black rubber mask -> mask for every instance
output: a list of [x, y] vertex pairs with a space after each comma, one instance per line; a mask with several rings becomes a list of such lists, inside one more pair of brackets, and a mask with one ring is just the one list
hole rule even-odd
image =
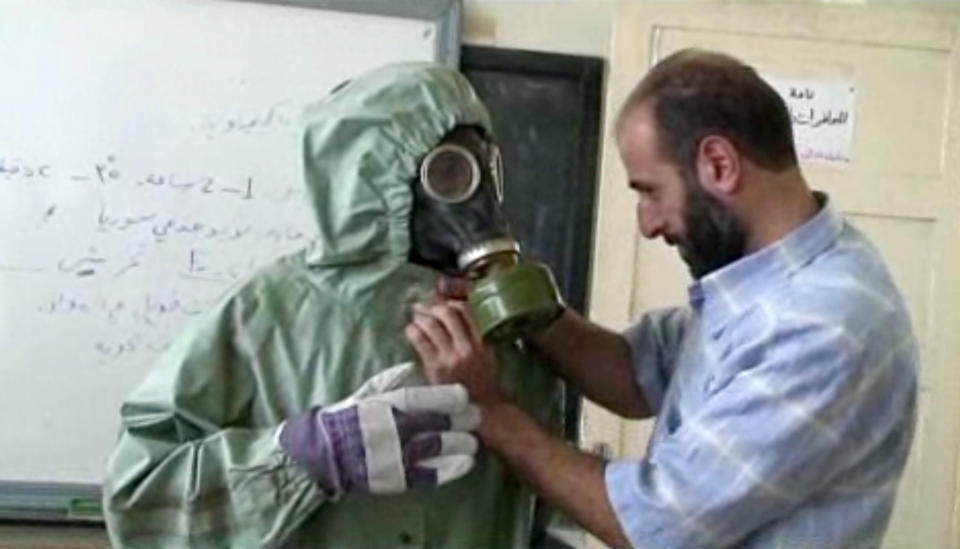
[[563, 306], [554, 278], [546, 265], [522, 259], [518, 244], [512, 236], [500, 206], [503, 199], [502, 169], [498, 150], [474, 128], [456, 128], [422, 160], [419, 180], [414, 185], [411, 260], [449, 273], [465, 275], [474, 281], [467, 300], [474, 319], [484, 338], [505, 339], [541, 329], [562, 314]]
[[451, 132], [421, 161], [420, 178], [413, 186], [414, 196], [411, 230], [412, 246], [410, 260], [449, 273], [466, 274], [473, 263], [485, 256], [505, 252], [519, 253], [519, 249], [500, 207], [503, 199], [503, 174], [499, 150], [476, 129], [468, 127], [458, 127]]

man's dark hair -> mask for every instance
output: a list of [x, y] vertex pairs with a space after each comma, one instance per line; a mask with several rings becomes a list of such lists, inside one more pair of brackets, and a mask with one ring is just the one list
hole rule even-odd
[[783, 100], [773, 88], [758, 76], [754, 69], [727, 55], [691, 49], [672, 54], [653, 67], [630, 94], [618, 117], [618, 128], [626, 116], [641, 105], [650, 105], [656, 126], [660, 152], [688, 174], [694, 174], [699, 143], [708, 135], [720, 135], [731, 141], [741, 154], [760, 167], [777, 172], [797, 165], [790, 115]]

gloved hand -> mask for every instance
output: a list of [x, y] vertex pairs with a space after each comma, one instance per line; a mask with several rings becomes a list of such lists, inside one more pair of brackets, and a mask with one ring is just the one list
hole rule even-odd
[[399, 493], [413, 487], [432, 487], [459, 478], [472, 468], [478, 445], [474, 436], [468, 432], [479, 424], [479, 412], [469, 402], [465, 388], [460, 385], [397, 387], [409, 383], [414, 374], [414, 364], [408, 363], [390, 369], [371, 379], [349, 398], [329, 407], [317, 407], [305, 414], [288, 419], [280, 428], [279, 444], [295, 462], [304, 467], [328, 495], [336, 497], [348, 492], [384, 494]]

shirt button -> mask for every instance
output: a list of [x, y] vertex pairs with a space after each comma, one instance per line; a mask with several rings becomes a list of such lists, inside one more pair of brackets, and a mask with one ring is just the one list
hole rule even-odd
[[402, 532], [399, 537], [401, 544], [406, 545], [410, 545], [413, 541], [413, 537], [410, 533]]
[[665, 425], [668, 434], [673, 434], [680, 426], [682, 422], [680, 413], [677, 407], [674, 405], [667, 408], [665, 418]]

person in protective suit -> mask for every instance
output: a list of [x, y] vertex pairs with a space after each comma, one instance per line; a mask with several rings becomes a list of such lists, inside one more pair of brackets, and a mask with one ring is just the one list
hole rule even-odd
[[[530, 542], [533, 498], [492, 455], [479, 451], [469, 430], [478, 423], [462, 385], [425, 386], [404, 333], [412, 304], [431, 300], [440, 272], [457, 273], [466, 254], [515, 247], [498, 207], [503, 185], [488, 113], [462, 74], [439, 65], [392, 65], [355, 78], [307, 111], [303, 144], [304, 175], [317, 220], [317, 237], [303, 250], [281, 258], [242, 283], [175, 340], [150, 373], [121, 406], [121, 436], [109, 462], [104, 488], [104, 513], [114, 547], [146, 548], [223, 547], [369, 548], [402, 547], [463, 548], [527, 548]], [[559, 386], [552, 375], [513, 341], [496, 346], [503, 386], [546, 423], [559, 420]]]

